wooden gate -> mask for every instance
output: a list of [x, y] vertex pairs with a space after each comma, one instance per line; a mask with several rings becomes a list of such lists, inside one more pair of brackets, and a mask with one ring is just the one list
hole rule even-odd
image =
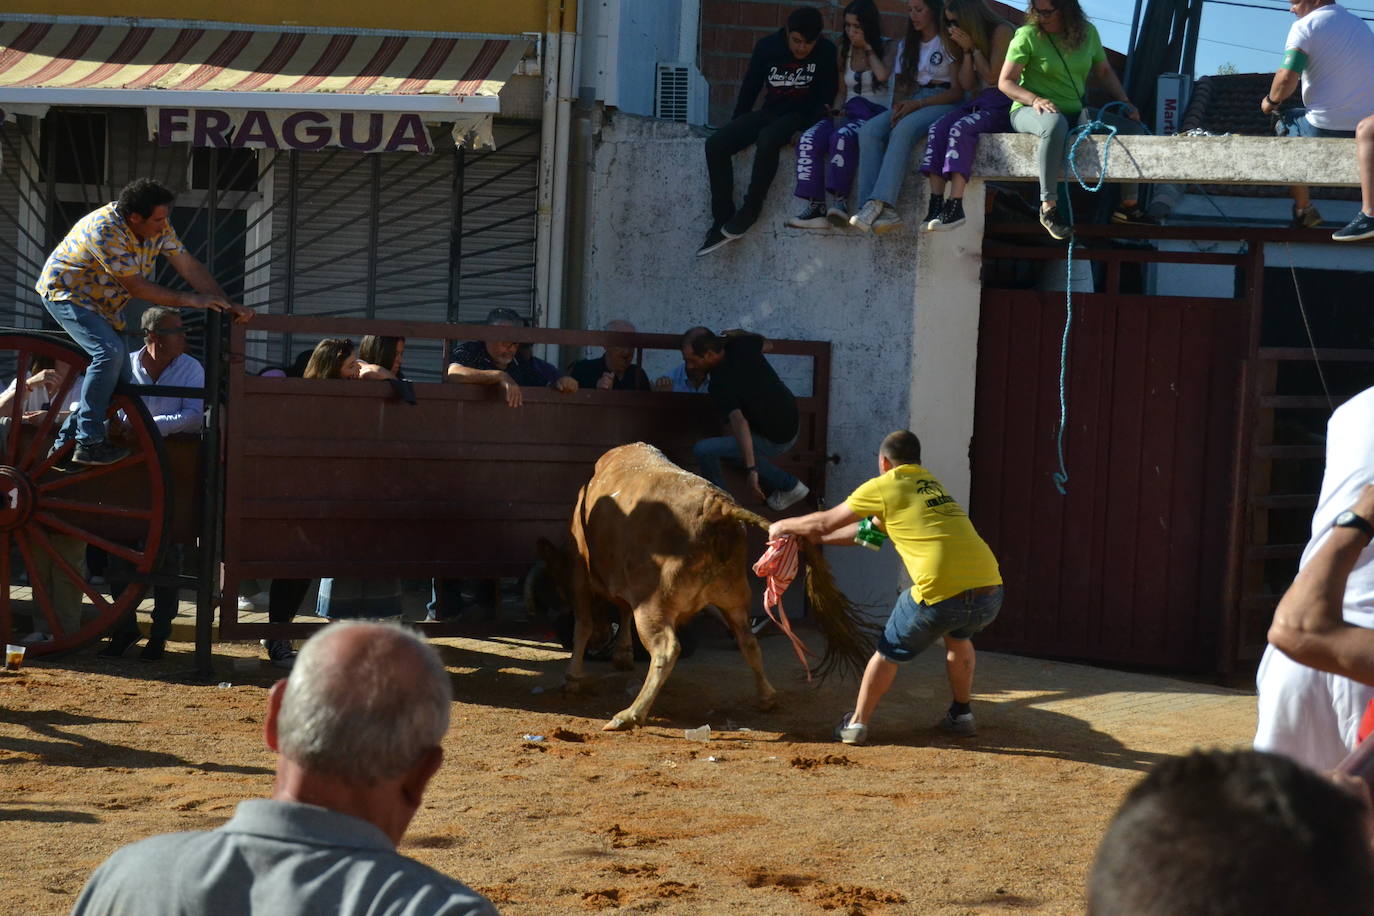
[[[1249, 299], [1181, 298], [1120, 293], [1122, 268], [1134, 260], [1197, 261], [1199, 254], [1108, 250], [1084, 251], [1081, 256], [1105, 262], [1105, 293], [1076, 293], [1067, 380], [1068, 422], [1064, 445], [1069, 474], [1066, 496], [1056, 490], [1060, 347], [1066, 309], [1065, 293], [985, 286], [980, 329], [971, 508], [974, 521], [999, 558], [1008, 593], [1004, 612], [979, 645], [1005, 651], [1192, 671], [1224, 671], [1229, 627], [1225, 607], [1241, 369], [1249, 348], [1251, 311]], [[1062, 259], [1062, 250], [988, 247], [988, 257]], [[1206, 263], [1245, 263], [1246, 255], [1202, 255]]]

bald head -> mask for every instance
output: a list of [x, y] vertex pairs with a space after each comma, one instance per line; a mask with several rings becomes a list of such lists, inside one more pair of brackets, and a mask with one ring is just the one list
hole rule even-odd
[[[605, 350], [605, 357], [608, 369], [618, 376], [628, 370], [633, 360], [633, 347], [623, 346], [607, 346]], [[635, 333], [637, 329], [630, 321], [622, 319], [616, 319], [608, 322], [605, 327], [606, 331], [622, 333]]]
[[430, 645], [398, 625], [343, 621], [330, 624], [304, 644], [285, 686], [277, 719], [277, 745], [280, 753], [304, 769], [360, 785], [372, 785], [404, 773], [428, 749], [439, 745], [448, 728], [452, 693], [447, 671]]

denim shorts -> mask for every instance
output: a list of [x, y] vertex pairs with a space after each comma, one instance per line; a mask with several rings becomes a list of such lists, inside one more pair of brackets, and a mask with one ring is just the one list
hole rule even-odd
[[1293, 108], [1282, 111], [1275, 126], [1276, 135], [1284, 137], [1325, 138], [1354, 138], [1356, 134], [1354, 130], [1335, 130], [1317, 127], [1310, 122], [1306, 108]]
[[877, 646], [878, 653], [889, 662], [902, 663], [909, 661], [928, 647], [938, 638], [946, 636], [958, 639], [968, 639], [984, 629], [996, 618], [1002, 606], [1004, 590], [1000, 585], [988, 590], [972, 589], [931, 605], [917, 600], [908, 588], [896, 602]]

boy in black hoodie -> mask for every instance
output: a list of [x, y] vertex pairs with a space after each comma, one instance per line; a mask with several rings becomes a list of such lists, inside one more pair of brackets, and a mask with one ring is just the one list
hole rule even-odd
[[[758, 41], [754, 48], [732, 119], [706, 140], [706, 158], [711, 191], [712, 225], [697, 255], [705, 255], [744, 234], [756, 220], [777, 169], [779, 151], [796, 133], [820, 120], [833, 102], [838, 89], [837, 50], [832, 42], [821, 36], [823, 21], [818, 9], [806, 7], [792, 11], [784, 28]], [[734, 204], [732, 156], [752, 144], [756, 146], [752, 174], [743, 204], [737, 211]], [[766, 90], [763, 107], [753, 111], [760, 89]]]

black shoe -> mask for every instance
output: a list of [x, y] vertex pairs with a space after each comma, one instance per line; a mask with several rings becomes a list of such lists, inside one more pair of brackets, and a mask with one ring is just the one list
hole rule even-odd
[[759, 213], [757, 208], [746, 205], [736, 212], [735, 216], [723, 224], [721, 228], [721, 233], [730, 239], [737, 238], [745, 234], [757, 220]]
[[162, 659], [165, 653], [165, 639], [150, 637], [141, 652], [140, 659], [147, 661], [157, 661]]
[[289, 640], [273, 640], [269, 639], [260, 641], [267, 652], [270, 663], [279, 668], [288, 669], [292, 668], [298, 654]]
[[96, 653], [98, 657], [107, 658], [120, 658], [128, 648], [142, 639], [142, 635], [137, 633], [117, 633], [111, 636], [106, 646]]
[[[71, 464], [72, 452], [69, 450], [66, 455], [55, 461], [52, 466], [54, 470], [61, 471], [67, 471], [71, 469]], [[66, 443], [57, 443], [55, 442], [50, 449], [47, 457], [52, 458], [65, 447]]]
[[698, 257], [706, 255], [720, 248], [734, 240], [733, 238], [723, 234], [719, 225], [712, 225], [696, 253]]
[[1047, 210], [1042, 208], [1039, 214], [1039, 219], [1042, 225], [1054, 239], [1061, 241], [1066, 240], [1072, 235], [1072, 228], [1063, 222], [1056, 205]]
[[1120, 224], [1151, 225], [1159, 225], [1158, 220], [1151, 216], [1137, 204], [1129, 207], [1119, 205], [1114, 211], [1111, 218], [1113, 223]]
[[932, 223], [939, 219], [945, 204], [945, 197], [941, 194], [937, 194], [931, 193], [929, 200], [929, 204], [927, 213], [921, 225], [928, 229], [932, 230], [936, 228]]
[[71, 458], [71, 463], [94, 466], [112, 465], [126, 458], [132, 453], [128, 450], [114, 445], [107, 441], [95, 443], [78, 443]]
[[951, 198], [945, 202], [944, 206], [938, 218], [929, 224], [929, 228], [933, 231], [940, 231], [952, 229], [963, 224], [966, 218], [961, 198]]

